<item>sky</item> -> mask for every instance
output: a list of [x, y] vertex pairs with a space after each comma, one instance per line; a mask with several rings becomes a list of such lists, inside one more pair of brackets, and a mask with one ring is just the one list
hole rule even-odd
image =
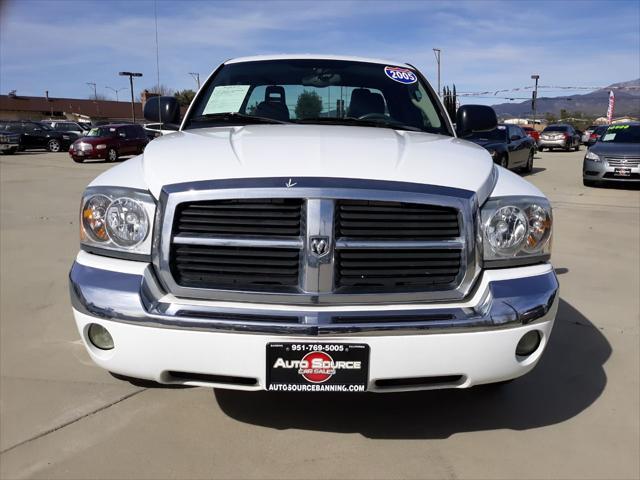
[[[496, 91], [532, 85], [531, 74], [540, 74], [540, 85], [585, 87], [606, 85], [640, 78], [640, 2], [636, 0], [579, 1], [438, 1], [434, 0], [412, 1], [236, 1], [100, 0], [0, 0], [0, 94], [16, 89], [19, 95], [43, 95], [46, 89], [51, 97], [90, 98], [94, 89], [86, 83], [95, 82], [99, 93], [115, 100], [115, 93], [105, 87], [121, 88], [120, 101], [128, 97], [128, 79], [117, 74], [124, 70], [143, 72], [144, 77], [136, 80], [135, 93], [157, 84], [154, 6], [157, 11], [160, 83], [176, 90], [197, 86], [189, 72], [199, 72], [202, 81], [224, 60], [238, 56], [278, 53], [324, 53], [376, 57], [415, 64], [436, 88], [437, 72], [433, 48], [441, 48], [441, 84], [456, 85], [458, 92]], [[473, 98], [473, 103], [503, 103], [501, 95], [518, 99], [531, 92], [513, 92]], [[566, 96], [569, 91], [541, 89], [539, 96]]]

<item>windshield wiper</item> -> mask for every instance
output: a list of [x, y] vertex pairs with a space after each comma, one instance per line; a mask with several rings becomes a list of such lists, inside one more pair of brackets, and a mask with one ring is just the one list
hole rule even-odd
[[251, 124], [284, 124], [289, 122], [264, 117], [249, 115], [236, 112], [226, 112], [224, 113], [210, 113], [197, 116], [189, 119], [189, 124], [194, 123], [213, 123], [238, 124], [242, 125]]
[[309, 118], [294, 120], [297, 123], [323, 123], [337, 125], [347, 125], [366, 126], [384, 128], [389, 128], [397, 130], [404, 130], [422, 132], [426, 131], [414, 126], [403, 124], [400, 122], [392, 120], [376, 119], [361, 119], [350, 117], [341, 118], [327, 117], [316, 117], [314, 118]]

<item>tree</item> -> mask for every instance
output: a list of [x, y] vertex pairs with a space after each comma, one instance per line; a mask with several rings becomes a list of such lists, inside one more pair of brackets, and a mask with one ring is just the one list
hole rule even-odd
[[557, 117], [553, 114], [549, 112], [546, 112], [545, 115], [545, 119], [549, 125], [557, 122]]
[[147, 90], [151, 93], [159, 94], [161, 96], [172, 96], [174, 91], [170, 88], [163, 84], [160, 84], [146, 89]]
[[322, 110], [322, 99], [316, 92], [304, 90], [299, 96], [296, 105], [295, 110], [296, 118], [300, 119], [307, 118], [318, 118]]
[[443, 102], [446, 109], [451, 119], [455, 119], [456, 114], [457, 110], [457, 97], [455, 83], [453, 86], [453, 91], [449, 88], [445, 86], [443, 89]]
[[175, 92], [174, 96], [178, 101], [181, 106], [185, 107], [189, 106], [195, 95], [195, 92], [191, 89], [186, 89], [179, 91]]

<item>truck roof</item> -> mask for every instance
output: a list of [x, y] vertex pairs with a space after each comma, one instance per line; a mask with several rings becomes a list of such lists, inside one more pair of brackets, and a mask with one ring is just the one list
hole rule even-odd
[[399, 66], [409, 68], [413, 68], [404, 62], [400, 62], [389, 60], [372, 58], [352, 56], [313, 54], [278, 54], [276, 55], [261, 55], [233, 58], [223, 63], [228, 64], [259, 61], [303, 59], [318, 60], [333, 60], [350, 61], [374, 63], [395, 66]]

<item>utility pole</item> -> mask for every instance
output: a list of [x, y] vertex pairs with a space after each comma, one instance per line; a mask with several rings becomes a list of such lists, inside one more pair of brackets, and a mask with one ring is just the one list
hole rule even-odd
[[441, 49], [437, 48], [433, 48], [434, 54], [436, 58], [437, 64], [437, 78], [438, 92], [438, 96], [441, 97], [441, 80], [440, 82], [441, 76]]
[[536, 112], [537, 92], [539, 76], [538, 74], [533, 74], [530, 78], [535, 80], [535, 85], [534, 90], [532, 96], [532, 102], [533, 122], [533, 127], [535, 130]]
[[116, 97], [116, 100], [118, 103], [119, 99], [118, 95], [119, 91], [126, 89], [126, 87], [124, 87], [117, 89], [109, 86], [105, 86], [105, 88], [111, 90], [115, 93]]
[[193, 77], [197, 84], [197, 88], [199, 91], [200, 87], [200, 77], [198, 72], [189, 72], [189, 76], [190, 75]]
[[133, 77], [141, 77], [144, 75], [141, 73], [124, 71], [119, 73], [120, 76], [128, 76], [130, 80], [131, 100], [132, 116], [132, 120], [135, 124], [135, 107], [134, 98], [133, 81]]
[[93, 87], [94, 93], [94, 100], [98, 101], [97, 100], [96, 82], [86, 82], [87, 85]]

